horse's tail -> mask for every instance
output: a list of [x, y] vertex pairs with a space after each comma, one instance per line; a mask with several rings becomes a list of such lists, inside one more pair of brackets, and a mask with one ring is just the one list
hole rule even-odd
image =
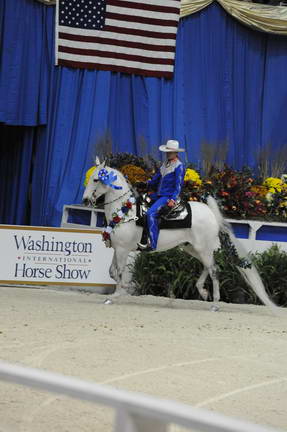
[[[265, 305], [270, 307], [274, 312], [278, 313], [278, 308], [269, 298], [267, 294], [261, 278], [255, 266], [252, 263], [251, 268], [242, 268], [237, 266], [237, 268], [242, 275], [245, 280], [248, 284], [254, 291], [260, 299]], [[213, 213], [218, 223], [220, 230], [228, 234], [231, 240], [235, 247], [240, 258], [248, 259], [248, 253], [240, 242], [236, 238], [233, 233], [231, 226], [223, 217], [217, 204], [216, 200], [210, 195], [207, 199], [208, 206]]]

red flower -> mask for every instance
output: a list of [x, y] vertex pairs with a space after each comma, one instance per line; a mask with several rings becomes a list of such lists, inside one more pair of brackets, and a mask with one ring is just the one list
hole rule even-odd
[[121, 219], [118, 215], [113, 217], [113, 221], [116, 223], [118, 223], [122, 220]]
[[108, 232], [104, 231], [102, 234], [103, 240], [105, 241], [110, 240], [110, 234]]
[[125, 205], [127, 207], [130, 209], [132, 208], [132, 203], [129, 201], [127, 201]]
[[222, 196], [229, 196], [229, 193], [225, 191], [221, 191], [220, 194]]

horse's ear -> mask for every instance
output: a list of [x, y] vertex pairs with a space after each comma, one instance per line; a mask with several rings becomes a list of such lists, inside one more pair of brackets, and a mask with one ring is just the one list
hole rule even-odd
[[107, 167], [106, 166], [106, 160], [104, 160], [103, 163], [103, 168]]
[[96, 156], [95, 163], [95, 164], [97, 167], [101, 164], [100, 160], [98, 156]]

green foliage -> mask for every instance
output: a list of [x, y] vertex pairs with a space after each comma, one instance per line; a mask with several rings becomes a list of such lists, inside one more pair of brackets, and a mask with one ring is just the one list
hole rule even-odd
[[[136, 290], [136, 295], [150, 295], [170, 297], [186, 299], [200, 299], [195, 284], [202, 270], [202, 264], [196, 259], [190, 256], [178, 248], [166, 252], [153, 254], [148, 254], [142, 253], [136, 258], [134, 267], [132, 268], [133, 280]], [[268, 251], [250, 256], [260, 273], [270, 298], [277, 304], [281, 306], [287, 306], [287, 253], [280, 250], [277, 246], [273, 246]], [[261, 304], [253, 290], [247, 285], [226, 250], [220, 249], [215, 254], [215, 260], [217, 265], [222, 301], [236, 303]], [[210, 299], [212, 299], [212, 286], [211, 279], [208, 277], [205, 285], [210, 294]]]
[[[261, 304], [255, 293], [245, 281], [238, 270], [236, 266], [239, 263], [235, 262], [238, 260], [231, 259], [229, 252], [223, 249], [221, 249], [215, 252], [215, 260], [217, 267], [217, 275], [219, 280], [221, 296], [221, 299], [226, 302], [236, 303]], [[212, 280], [208, 279], [208, 288], [212, 293], [212, 286], [211, 281]]]
[[270, 249], [260, 254], [259, 253], [255, 254], [254, 259], [260, 274], [265, 285], [266, 290], [275, 303], [285, 307], [287, 307], [287, 253], [281, 250], [277, 245], [273, 245]]
[[135, 265], [132, 267], [133, 281], [136, 287], [136, 295], [147, 295], [164, 296], [180, 298], [194, 298], [199, 299], [199, 296], [195, 284], [202, 269], [202, 266], [200, 262], [182, 251], [178, 247], [167, 252], [152, 254], [141, 253], [135, 261]]

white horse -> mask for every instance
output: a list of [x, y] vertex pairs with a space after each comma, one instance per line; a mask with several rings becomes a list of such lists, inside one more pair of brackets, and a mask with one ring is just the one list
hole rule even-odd
[[[213, 284], [213, 296], [214, 302], [218, 302], [220, 298], [219, 282], [217, 278], [216, 267], [214, 260], [214, 253], [220, 246], [219, 234], [220, 230], [227, 231], [241, 256], [248, 256], [233, 235], [230, 227], [224, 220], [220, 212], [215, 199], [209, 196], [207, 205], [199, 202], [189, 202], [192, 212], [192, 227], [185, 229], [161, 229], [156, 251], [164, 251], [179, 246], [186, 252], [200, 261], [203, 265], [203, 270], [196, 284], [199, 293], [205, 301], [208, 297], [208, 292], [204, 285], [206, 279], [209, 274]], [[115, 169], [105, 166], [105, 162], [101, 163], [97, 157], [95, 170], [91, 176], [83, 196], [83, 201], [93, 203], [101, 196], [105, 196], [104, 208], [107, 221], [111, 221], [114, 215], [130, 197], [134, 197], [134, 191], [121, 172]], [[137, 243], [141, 240], [142, 228], [136, 225], [136, 208], [134, 204], [129, 212], [115, 227], [110, 234], [111, 245], [114, 250], [114, 254], [110, 270], [110, 275], [117, 283], [116, 294], [127, 294], [128, 287], [124, 283], [123, 276], [129, 253], [137, 250]], [[256, 293], [263, 303], [273, 308], [276, 307], [268, 297], [260, 277], [253, 265], [250, 269], [237, 268]], [[113, 177], [113, 185], [105, 183], [100, 179], [103, 169]]]

